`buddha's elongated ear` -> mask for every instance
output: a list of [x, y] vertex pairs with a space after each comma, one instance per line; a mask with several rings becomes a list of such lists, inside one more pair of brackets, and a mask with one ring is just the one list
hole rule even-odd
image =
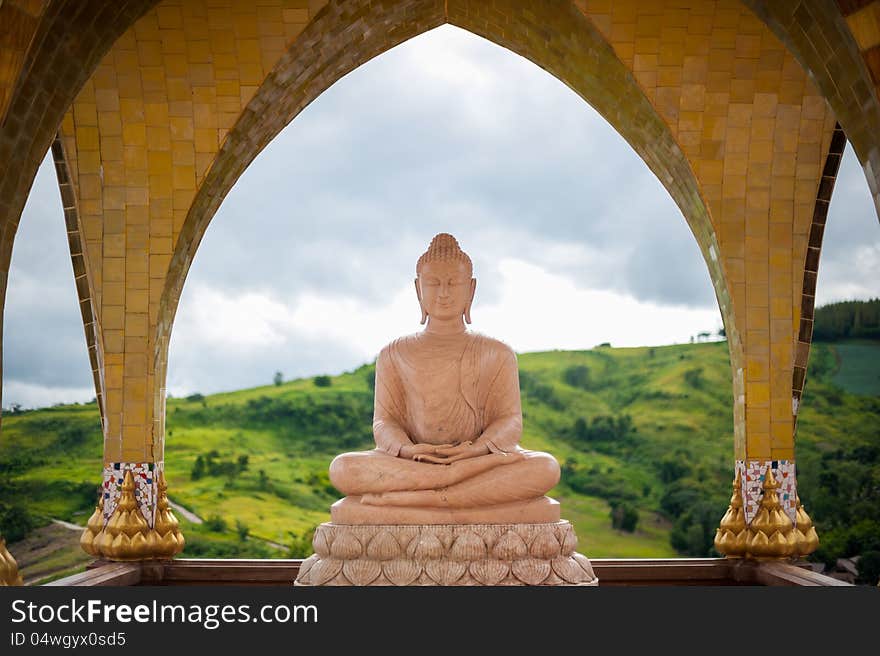
[[415, 282], [416, 293], [421, 309], [421, 319], [420, 324], [425, 324], [428, 316], [427, 312], [422, 301], [421, 292], [418, 278], [416, 278], [414, 282]]
[[470, 313], [472, 304], [475, 294], [476, 283], [476, 279], [472, 277], [471, 282], [470, 296], [464, 312], [464, 317], [467, 324], [472, 324]]

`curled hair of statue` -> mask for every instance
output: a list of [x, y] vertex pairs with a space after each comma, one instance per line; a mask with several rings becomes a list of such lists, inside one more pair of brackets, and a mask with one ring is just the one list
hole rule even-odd
[[426, 252], [421, 255], [416, 266], [416, 271], [417, 275], [421, 272], [421, 268], [425, 263], [434, 261], [451, 262], [456, 261], [464, 263], [471, 273], [473, 269], [471, 258], [460, 248], [458, 241], [451, 234], [445, 233], [439, 233], [432, 240]]

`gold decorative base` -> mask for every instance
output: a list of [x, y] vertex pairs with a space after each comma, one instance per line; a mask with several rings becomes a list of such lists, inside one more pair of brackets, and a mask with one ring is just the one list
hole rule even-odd
[[295, 586], [490, 586], [503, 585], [556, 586], [597, 586], [598, 582], [589, 560], [576, 551], [577, 538], [570, 523], [564, 520], [553, 523], [537, 524], [382, 525], [346, 525], [323, 523], [316, 531], [313, 544], [316, 553], [302, 563]]
[[167, 494], [167, 484], [162, 471], [158, 473], [158, 488], [155, 524], [151, 529], [137, 505], [134, 493], [134, 483], [131, 471], [126, 470], [120, 500], [105, 527], [103, 517], [103, 497], [99, 502], [80, 539], [80, 544], [85, 552], [95, 557], [113, 561], [134, 561], [156, 559], [169, 559], [182, 551], [186, 541], [179, 530], [179, 522], [170, 510]]
[[5, 539], [0, 538], [0, 586], [23, 586], [23, 581], [18, 569], [15, 559], [7, 549]]
[[714, 545], [717, 551], [729, 558], [746, 558], [758, 560], [776, 560], [803, 557], [811, 553], [817, 548], [819, 541], [811, 520], [797, 498], [797, 520], [795, 525], [781, 508], [776, 491], [779, 487], [772, 472], [768, 468], [763, 487], [764, 491], [757, 514], [750, 524], [746, 525], [741, 492], [741, 476], [738, 470], [735, 477], [730, 505], [722, 520], [715, 536]]

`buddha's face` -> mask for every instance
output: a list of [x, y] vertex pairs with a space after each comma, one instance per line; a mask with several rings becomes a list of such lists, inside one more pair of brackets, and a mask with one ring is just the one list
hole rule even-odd
[[422, 307], [430, 317], [441, 320], [455, 319], [462, 316], [473, 297], [475, 281], [472, 277], [470, 268], [462, 262], [452, 262], [434, 261], [423, 264], [416, 283]]

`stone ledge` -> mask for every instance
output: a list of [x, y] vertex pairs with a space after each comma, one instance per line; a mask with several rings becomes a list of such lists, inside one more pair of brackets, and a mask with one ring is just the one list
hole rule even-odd
[[316, 530], [313, 545], [316, 553], [302, 563], [295, 585], [310, 586], [398, 586], [531, 585], [552, 586], [563, 585], [596, 586], [598, 582], [589, 560], [576, 551], [577, 538], [570, 522], [562, 520], [554, 523], [532, 524], [405, 525], [347, 525], [324, 523]]
[[331, 505], [331, 524], [336, 525], [385, 525], [392, 513], [395, 525], [474, 525], [502, 524], [509, 525], [544, 524], [560, 521], [560, 505], [557, 501], [546, 496], [528, 500], [478, 508], [417, 508], [382, 506], [374, 506], [361, 503], [361, 496], [347, 496]]

